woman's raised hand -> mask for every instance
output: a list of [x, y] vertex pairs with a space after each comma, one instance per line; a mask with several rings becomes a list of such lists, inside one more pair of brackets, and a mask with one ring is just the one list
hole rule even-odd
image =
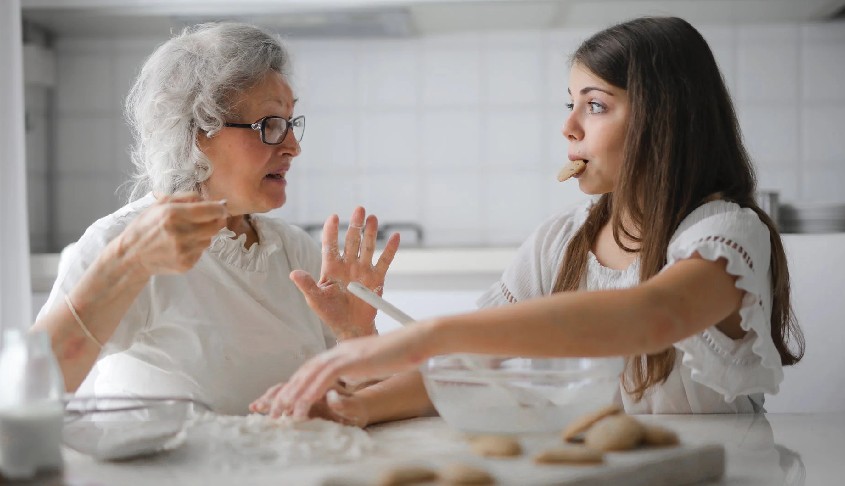
[[212, 237], [226, 225], [227, 212], [224, 201], [204, 201], [196, 193], [182, 193], [161, 198], [130, 223], [118, 238], [119, 252], [140, 268], [147, 275], [174, 273], [182, 273], [191, 269], [210, 245]]
[[350, 282], [358, 282], [381, 295], [387, 271], [399, 246], [399, 233], [391, 235], [377, 262], [373, 264], [378, 225], [377, 216], [371, 215], [365, 218], [365, 208], [359, 207], [353, 210], [342, 253], [338, 244], [338, 215], [332, 215], [325, 222], [322, 235], [322, 263], [320, 279], [317, 283], [308, 273], [302, 270], [293, 271], [290, 277], [304, 295], [310, 307], [333, 331], [339, 340], [368, 335], [375, 333], [374, 321], [376, 309], [346, 291], [346, 285]]

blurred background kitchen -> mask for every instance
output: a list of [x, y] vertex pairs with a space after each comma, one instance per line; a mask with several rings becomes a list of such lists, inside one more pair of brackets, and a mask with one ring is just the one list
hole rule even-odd
[[[34, 308], [37, 312], [52, 284], [60, 250], [78, 238], [89, 224], [125, 204], [127, 193], [120, 188], [130, 174], [129, 133], [122, 116], [124, 98], [144, 59], [172, 33], [200, 21], [239, 20], [264, 26], [282, 35], [294, 58], [292, 82], [300, 100], [296, 110], [308, 119], [301, 152], [288, 175], [288, 203], [274, 214], [318, 234], [321, 223], [331, 212], [346, 218], [359, 203], [404, 237], [385, 295], [416, 317], [471, 308], [475, 297], [497, 279], [518, 244], [545, 218], [583, 199], [576, 183], [560, 184], [554, 179], [568, 148], [559, 130], [566, 116], [568, 56], [588, 35], [614, 22], [641, 15], [682, 15], [707, 37], [733, 96], [747, 145], [758, 168], [761, 203], [779, 218], [784, 231], [814, 234], [807, 239], [787, 241], [798, 298], [812, 299], [797, 303], [808, 340], [808, 360], [817, 353], [805, 320], [841, 328], [843, 313], [829, 306], [844, 285], [845, 254], [828, 255], [828, 249], [845, 241], [845, 69], [845, 1], [841, 0], [443, 0], [10, 0], [20, 6], [24, 91], [25, 175]], [[819, 407], [845, 405], [845, 390], [816, 398]], [[819, 289], [802, 288], [800, 279], [818, 282]], [[805, 389], [786, 404], [795, 407]], [[808, 263], [803, 256], [825, 255]]]

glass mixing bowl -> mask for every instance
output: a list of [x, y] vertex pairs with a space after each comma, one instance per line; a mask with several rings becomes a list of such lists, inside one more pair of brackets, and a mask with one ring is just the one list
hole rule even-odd
[[532, 358], [487, 356], [462, 354], [438, 356], [430, 359], [420, 367], [428, 394], [441, 417], [454, 428], [471, 433], [490, 433], [511, 434], [559, 431], [575, 418], [611, 403], [618, 389], [624, 365], [624, 358]]
[[67, 397], [64, 416], [63, 443], [71, 448], [100, 460], [122, 460], [177, 448], [184, 440], [187, 425], [197, 412], [210, 410], [209, 406], [201, 401], [185, 397], [108, 397], [104, 396], [88, 397]]

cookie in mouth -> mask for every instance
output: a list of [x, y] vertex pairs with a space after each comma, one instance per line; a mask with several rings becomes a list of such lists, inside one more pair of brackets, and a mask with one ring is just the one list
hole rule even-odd
[[571, 161], [565, 166], [560, 170], [557, 177], [558, 181], [563, 182], [574, 176], [580, 175], [584, 171], [586, 167], [587, 161], [579, 159]]

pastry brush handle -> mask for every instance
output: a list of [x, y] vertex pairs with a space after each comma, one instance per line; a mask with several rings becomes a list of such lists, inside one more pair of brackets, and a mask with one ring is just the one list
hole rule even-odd
[[389, 316], [403, 325], [409, 325], [416, 320], [406, 314], [384, 299], [358, 282], [350, 282], [347, 287], [350, 293], [363, 300], [375, 308], [382, 311]]

